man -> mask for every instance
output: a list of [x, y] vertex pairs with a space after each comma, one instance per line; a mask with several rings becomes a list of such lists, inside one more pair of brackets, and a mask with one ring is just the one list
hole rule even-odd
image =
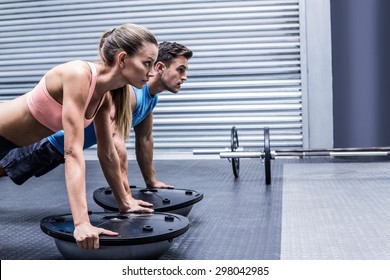
[[[170, 188], [170, 185], [157, 180], [153, 163], [153, 138], [152, 134], [153, 118], [153, 110], [158, 102], [158, 94], [166, 90], [175, 93], [179, 92], [181, 84], [187, 80], [188, 61], [192, 56], [192, 51], [180, 44], [168, 42], [159, 43], [159, 52], [158, 57], [154, 66], [155, 74], [141, 90], [130, 86], [132, 119], [132, 123], [135, 133], [136, 145], [135, 143], [137, 161], [143, 176], [145, 183], [148, 188]], [[0, 176], [9, 176], [16, 184], [20, 185], [33, 176], [39, 177], [45, 174], [64, 162], [64, 147], [63, 130], [32, 145], [11, 150], [0, 162]], [[115, 122], [113, 122], [112, 129], [115, 145], [121, 161], [121, 169], [123, 183], [127, 190], [129, 185], [127, 177], [128, 165], [126, 148], [124, 139], [120, 137], [116, 130]], [[89, 147], [97, 143], [93, 125], [92, 123], [85, 131], [84, 149]]]

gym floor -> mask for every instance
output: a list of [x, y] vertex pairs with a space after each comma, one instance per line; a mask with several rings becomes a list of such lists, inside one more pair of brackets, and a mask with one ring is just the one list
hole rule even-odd
[[[177, 188], [192, 189], [204, 194], [204, 199], [195, 205], [189, 215], [190, 227], [186, 233], [174, 239], [170, 248], [161, 258], [167, 260], [240, 260], [244, 259], [259, 260], [367, 260], [390, 259], [390, 161], [386, 158], [336, 158], [307, 158], [303, 159], [278, 159], [272, 161], [272, 185], [265, 186], [263, 176], [264, 170], [260, 160], [252, 159], [241, 159], [240, 178], [234, 179], [230, 163], [226, 160], [164, 160], [154, 161], [159, 180], [172, 184]], [[40, 220], [48, 215], [70, 213], [64, 180], [63, 166], [40, 178], [33, 178], [21, 186], [14, 185], [8, 178], [0, 178], [1, 195], [0, 200], [0, 259], [37, 260], [63, 259], [52, 239], [40, 230]], [[103, 211], [92, 199], [93, 190], [106, 185], [98, 161], [87, 161], [87, 195], [90, 211]], [[142, 187], [143, 181], [135, 161], [129, 161], [130, 183]]]

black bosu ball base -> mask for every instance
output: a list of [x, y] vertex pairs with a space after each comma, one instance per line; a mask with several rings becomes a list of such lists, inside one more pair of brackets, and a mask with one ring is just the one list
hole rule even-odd
[[74, 226], [71, 214], [59, 215], [54, 215], [46, 217], [41, 220], [41, 228], [43, 232], [54, 238], [56, 246], [65, 259], [96, 260], [96, 259], [107, 260], [158, 259], [171, 245], [173, 238], [180, 236], [188, 230], [189, 226], [189, 220], [185, 217], [180, 215], [168, 213], [137, 214], [133, 213], [118, 214], [116, 213], [101, 212], [97, 213], [90, 213], [89, 217], [92, 225], [114, 231], [120, 234], [117, 236], [100, 235], [100, 248], [96, 250], [88, 250], [79, 248], [73, 236]]
[[[191, 210], [193, 205], [203, 199], [203, 194], [197, 192], [193, 190], [183, 189], [168, 189], [146, 188], [139, 188], [135, 186], [130, 186], [132, 195], [136, 199], [145, 201], [153, 204], [153, 209], [157, 212], [168, 212], [177, 214], [187, 216]], [[110, 188], [106, 187], [107, 188], [100, 188], [94, 191], [93, 196], [94, 201], [106, 211], [111, 211], [118, 212], [118, 207], [114, 196]]]

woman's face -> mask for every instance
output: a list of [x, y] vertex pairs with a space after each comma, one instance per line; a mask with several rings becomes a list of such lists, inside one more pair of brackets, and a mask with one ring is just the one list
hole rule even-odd
[[123, 70], [123, 76], [127, 79], [128, 83], [137, 88], [142, 88], [148, 81], [150, 77], [154, 76], [154, 64], [157, 58], [158, 52], [158, 47], [151, 43], [146, 43], [135, 55], [131, 56], [126, 56], [125, 61], [125, 66]]

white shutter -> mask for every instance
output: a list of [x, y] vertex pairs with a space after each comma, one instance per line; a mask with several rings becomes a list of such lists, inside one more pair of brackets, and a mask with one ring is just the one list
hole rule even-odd
[[[54, 0], [50, 1], [0, 1], [0, 100], [11, 99], [32, 89], [46, 71], [55, 65], [74, 59], [97, 60], [97, 45], [103, 31], [126, 22], [141, 24], [149, 28], [156, 36], [159, 41], [176, 41], [186, 45], [193, 50], [194, 55], [189, 64], [188, 80], [177, 95], [166, 92], [160, 94], [160, 101], [154, 112], [154, 126], [155, 154], [167, 152], [189, 152], [193, 149], [222, 148], [230, 146], [230, 129], [234, 124], [238, 129], [240, 145], [250, 148], [260, 148], [262, 141], [262, 129], [265, 125], [271, 128], [272, 146], [302, 147], [302, 110], [300, 21], [299, 0], [205, 1], [200, 0], [184, 1], [175, 0], [161, 1], [144, 0], [136, 1], [64, 1]], [[134, 147], [132, 136], [128, 147], [131, 151]]]

